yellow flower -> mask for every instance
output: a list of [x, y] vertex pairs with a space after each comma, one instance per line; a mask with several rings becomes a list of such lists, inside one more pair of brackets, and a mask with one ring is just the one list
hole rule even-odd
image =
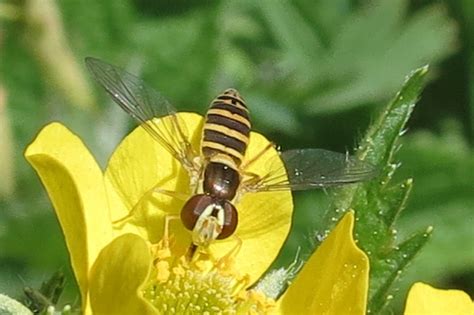
[[[52, 123], [44, 128], [26, 151], [25, 156], [38, 173], [52, 201], [64, 234], [75, 276], [80, 287], [83, 309], [86, 314], [147, 314], [199, 312], [219, 313], [332, 314], [365, 314], [368, 282], [369, 259], [356, 245], [352, 237], [354, 218], [353, 212], [348, 212], [317, 251], [307, 262], [286, 292], [280, 297], [268, 295], [271, 290], [263, 284], [254, 289], [249, 289], [265, 272], [277, 255], [290, 230], [293, 205], [290, 192], [270, 192], [245, 195], [237, 206], [239, 213], [239, 224], [235, 233], [242, 242], [239, 248], [235, 237], [210, 244], [209, 255], [198, 253], [197, 258], [190, 261], [184, 257], [191, 242], [191, 233], [185, 229], [179, 220], [170, 220], [169, 239], [163, 239], [165, 218], [178, 214], [184, 201], [153, 191], [155, 187], [190, 194], [187, 174], [169, 154], [140, 127], [124, 139], [110, 159], [105, 172], [101, 170], [81, 140], [60, 124]], [[204, 119], [196, 114], [180, 113], [180, 117], [186, 124], [192, 145], [198, 149]], [[269, 142], [262, 135], [252, 132], [246, 158], [254, 156]], [[251, 166], [249, 171], [262, 175], [270, 169], [265, 160], [277, 154], [273, 149]], [[112, 223], [128, 215], [130, 219], [117, 224]]]
[[428, 285], [421, 283], [416, 283], [411, 287], [408, 296], [404, 315], [474, 315], [474, 304], [469, 295], [462, 291], [458, 290], [444, 290], [436, 289]]

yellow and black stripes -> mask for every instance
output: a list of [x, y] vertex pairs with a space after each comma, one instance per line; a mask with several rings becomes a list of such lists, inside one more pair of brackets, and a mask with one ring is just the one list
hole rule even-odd
[[204, 156], [212, 160], [213, 156], [219, 155], [221, 160], [223, 155], [229, 156], [234, 162], [237, 167], [240, 165], [248, 145], [251, 124], [249, 118], [249, 113], [247, 107], [237, 91], [233, 89], [227, 89], [212, 102], [206, 116], [206, 121], [203, 130], [202, 152]]

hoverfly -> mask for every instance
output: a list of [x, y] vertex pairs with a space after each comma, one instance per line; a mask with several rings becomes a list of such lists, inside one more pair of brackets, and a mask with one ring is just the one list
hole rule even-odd
[[[180, 215], [183, 225], [192, 232], [192, 241], [194, 246], [207, 246], [215, 240], [228, 238], [237, 229], [238, 215], [235, 205], [242, 194], [282, 190], [304, 190], [358, 182], [373, 178], [377, 172], [373, 166], [354, 157], [321, 149], [308, 149], [292, 150], [281, 152], [278, 158], [282, 160], [286, 169], [260, 176], [246, 173], [246, 167], [253, 161], [242, 163], [249, 141], [251, 126], [248, 109], [244, 100], [235, 89], [227, 89], [212, 101], [206, 114], [199, 153], [195, 153], [188, 139], [185, 126], [181, 122], [174, 108], [157, 92], [148, 86], [140, 79], [122, 69], [92, 57], [87, 57], [85, 63], [94, 77], [118, 105], [130, 115], [186, 169], [190, 177], [190, 184], [193, 194], [184, 204]], [[152, 119], [168, 116], [170, 123], [160, 124]], [[254, 158], [258, 158], [266, 151], [274, 146], [270, 145]]]

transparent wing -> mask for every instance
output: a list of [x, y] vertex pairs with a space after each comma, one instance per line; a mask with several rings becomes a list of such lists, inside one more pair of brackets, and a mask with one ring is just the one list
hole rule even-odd
[[279, 157], [284, 163], [285, 167], [274, 167], [278, 156], [267, 162], [271, 170], [264, 176], [256, 178], [251, 178], [243, 182], [243, 190], [251, 192], [285, 190], [304, 190], [353, 183], [368, 180], [375, 177], [379, 172], [373, 165], [348, 155], [321, 149], [302, 149], [282, 152]]
[[[88, 68], [97, 82], [101, 84], [112, 98], [124, 111], [137, 120], [140, 124], [153, 138], [159, 142], [177, 159], [182, 163], [188, 165], [192, 148], [188, 140], [187, 133], [184, 123], [180, 122], [175, 110], [167, 100], [163, 96], [153, 89], [147, 86], [144, 81], [120, 68], [95, 58], [91, 57], [86, 57], [85, 62]], [[152, 119], [157, 118], [168, 116], [168, 118], [158, 121]]]

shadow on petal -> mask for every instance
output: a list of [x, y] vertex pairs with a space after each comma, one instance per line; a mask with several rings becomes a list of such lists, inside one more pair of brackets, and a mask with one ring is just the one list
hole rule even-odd
[[278, 302], [277, 308], [280, 314], [339, 314], [364, 315], [366, 310], [366, 303], [368, 287], [369, 261], [365, 253], [356, 246], [352, 235], [354, 223], [354, 213], [348, 212], [322, 244], [306, 263], [301, 271], [285, 293]]
[[143, 315], [159, 314], [142, 296], [141, 289], [150, 272], [151, 264], [151, 257], [148, 246], [144, 240], [135, 234], [124, 234], [114, 240], [102, 250], [92, 268], [90, 275], [90, 301], [92, 310], [94, 314], [145, 314]]

